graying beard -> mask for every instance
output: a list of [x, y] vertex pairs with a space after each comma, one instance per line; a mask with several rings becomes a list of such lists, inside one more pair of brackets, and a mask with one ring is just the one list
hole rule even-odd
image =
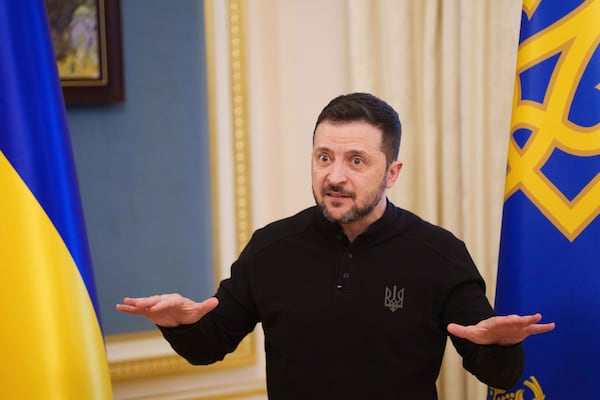
[[381, 199], [382, 198], [376, 198], [373, 202], [363, 209], [353, 206], [350, 210], [342, 219], [338, 220], [332, 218], [325, 205], [324, 202], [320, 203], [319, 206], [322, 212], [324, 217], [331, 222], [335, 223], [346, 224], [354, 222], [359, 220], [366, 216], [371, 212], [372, 212]]
[[[363, 209], [361, 209], [355, 206], [352, 207], [346, 216], [344, 216], [341, 220], [337, 220], [331, 217], [325, 205], [325, 202], [318, 203], [318, 205], [321, 210], [324, 217], [329, 221], [333, 223], [337, 223], [346, 224], [357, 221], [366, 216], [372, 211], [374, 210], [377, 205], [383, 198], [383, 193], [385, 189], [385, 184], [387, 180], [388, 175], [387, 171], [384, 178], [381, 184], [379, 190], [379, 194], [368, 206]], [[316, 196], [313, 187], [313, 196], [316, 202]]]

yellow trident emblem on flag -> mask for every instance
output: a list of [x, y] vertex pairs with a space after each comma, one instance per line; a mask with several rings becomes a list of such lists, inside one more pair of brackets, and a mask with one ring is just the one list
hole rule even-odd
[[[587, 1], [563, 18], [521, 43], [518, 53], [517, 68], [517, 77], [534, 67], [549, 60], [554, 63], [545, 91], [541, 99], [535, 101], [523, 96], [523, 86], [516, 79], [511, 132], [512, 138], [509, 145], [505, 196], [506, 200], [518, 190], [522, 191], [565, 237], [572, 241], [600, 214], [600, 172], [593, 174], [573, 196], [566, 195], [543, 169], [556, 158], [587, 158], [600, 159], [600, 124], [588, 127], [579, 125], [569, 120], [569, 112], [575, 93], [590, 60], [600, 41], [600, 1]], [[528, 18], [534, 13], [540, 0], [524, 1], [524, 9]], [[526, 133], [519, 142], [516, 133]], [[594, 82], [595, 90], [600, 90], [600, 82]], [[600, 115], [600, 110], [594, 111]]]
[[[492, 400], [524, 400], [525, 389], [520, 388], [513, 392], [508, 392], [504, 390], [494, 388], [490, 388], [489, 393]], [[546, 397], [538, 381], [534, 376], [530, 376], [529, 380], [525, 380], [523, 383], [529, 390], [534, 396], [531, 400], [545, 400]]]

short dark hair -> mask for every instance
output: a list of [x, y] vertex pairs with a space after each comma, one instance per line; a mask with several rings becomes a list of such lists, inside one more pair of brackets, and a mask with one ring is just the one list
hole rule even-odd
[[364, 121], [378, 128], [382, 131], [381, 151], [386, 155], [386, 160], [388, 165], [393, 161], [397, 160], [400, 146], [401, 136], [401, 123], [398, 114], [389, 104], [373, 95], [368, 93], [352, 93], [339, 96], [330, 101], [321, 112], [318, 117], [313, 134], [313, 142], [317, 126], [323, 121], [342, 122]]

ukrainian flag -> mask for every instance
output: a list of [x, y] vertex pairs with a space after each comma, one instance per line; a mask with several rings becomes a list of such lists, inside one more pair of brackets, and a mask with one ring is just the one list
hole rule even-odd
[[0, 330], [0, 399], [65, 400], [111, 399], [112, 395], [104, 345], [98, 318], [98, 310], [91, 266], [67, 128], [64, 108], [43, 0], [0, 0], [0, 316], [2, 323]]
[[550, 333], [529, 337], [524, 343], [526, 362], [520, 384], [508, 392], [490, 388], [489, 398], [494, 400], [517, 399], [600, 399], [600, 182], [600, 0], [524, 0], [523, 9], [507, 170], [496, 301], [496, 311], [500, 314], [527, 314], [541, 312], [545, 320], [556, 322], [556, 329]]

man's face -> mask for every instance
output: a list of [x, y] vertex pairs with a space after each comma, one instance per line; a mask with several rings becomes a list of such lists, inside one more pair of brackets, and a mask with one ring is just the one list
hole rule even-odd
[[314, 197], [326, 217], [333, 222], [348, 224], [362, 220], [371, 223], [382, 215], [385, 208], [384, 196], [387, 188], [391, 187], [398, 175], [401, 164], [394, 161], [390, 167], [386, 169], [386, 158], [381, 149], [382, 133], [380, 129], [364, 121], [333, 123], [329, 121], [324, 121], [317, 126], [314, 137], [312, 160], [312, 184]]

